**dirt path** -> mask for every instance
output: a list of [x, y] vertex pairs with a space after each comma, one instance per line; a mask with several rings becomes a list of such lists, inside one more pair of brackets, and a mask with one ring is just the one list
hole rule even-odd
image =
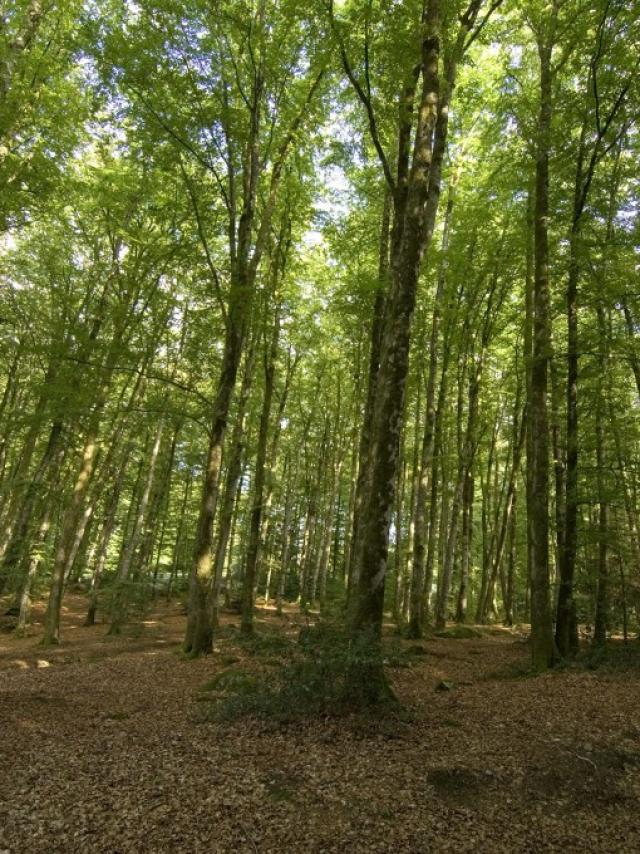
[[[526, 661], [526, 647], [509, 633], [469, 640], [436, 639], [423, 644], [427, 654], [412, 656], [413, 667], [390, 670], [397, 694], [413, 711], [413, 721], [392, 727], [329, 720], [284, 727], [244, 720], [231, 725], [200, 722], [196, 690], [231, 658], [242, 655], [228, 618], [225, 637], [209, 660], [185, 661], [177, 651], [185, 620], [176, 606], [158, 609], [133, 636], [106, 640], [104, 626], [81, 628], [82, 600], [67, 601], [63, 646], [53, 652], [36, 647], [37, 635], [19, 640], [0, 634], [0, 852], [248, 852], [547, 852], [640, 852], [640, 681], [633, 676], [567, 670], [534, 679], [512, 677]], [[296, 631], [293, 618], [284, 624], [265, 613], [261, 628]], [[434, 690], [442, 679], [456, 683], [451, 691]]]

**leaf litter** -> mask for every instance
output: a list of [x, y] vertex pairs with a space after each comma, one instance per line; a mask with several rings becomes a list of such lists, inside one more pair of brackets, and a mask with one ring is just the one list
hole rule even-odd
[[[527, 646], [508, 630], [464, 638], [445, 637], [404, 645], [410, 665], [388, 669], [395, 693], [409, 713], [396, 723], [362, 717], [309, 719], [285, 725], [244, 717], [230, 723], [202, 719], [202, 688], [231, 667], [267, 679], [271, 667], [240, 639], [229, 614], [212, 657], [188, 661], [178, 652], [185, 620], [178, 605], [159, 606], [142, 627], [117, 639], [105, 638], [105, 626], [83, 628], [83, 598], [70, 596], [64, 616], [62, 646], [48, 651], [38, 646], [38, 615], [28, 638], [0, 637], [0, 852], [111, 852], [265, 852], [512, 852], [631, 852], [640, 850], [640, 680], [638, 673], [572, 668], [526, 679]], [[292, 610], [282, 619], [262, 610], [257, 631], [294, 640], [301, 623]]]

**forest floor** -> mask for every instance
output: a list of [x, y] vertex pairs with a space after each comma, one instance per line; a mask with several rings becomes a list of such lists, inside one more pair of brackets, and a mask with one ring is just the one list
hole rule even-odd
[[[212, 657], [187, 661], [178, 650], [186, 622], [178, 603], [159, 606], [139, 625], [116, 639], [105, 636], [105, 626], [81, 627], [86, 604], [79, 595], [66, 598], [60, 648], [38, 647], [40, 608], [29, 636], [21, 640], [0, 632], [0, 854], [31, 852], [261, 852], [532, 852], [640, 852], [640, 668], [569, 668], [534, 678], [525, 675], [529, 649], [519, 634], [497, 628], [468, 639], [432, 638], [420, 644], [401, 641], [412, 666], [391, 668], [388, 675], [407, 714], [394, 719], [328, 718], [285, 724], [245, 718], [229, 723], [203, 717], [202, 685], [228, 666], [264, 669], [264, 664], [237, 637], [238, 618], [225, 614], [223, 634]], [[271, 610], [260, 611], [257, 631], [296, 637], [302, 620], [292, 610], [279, 619]]]

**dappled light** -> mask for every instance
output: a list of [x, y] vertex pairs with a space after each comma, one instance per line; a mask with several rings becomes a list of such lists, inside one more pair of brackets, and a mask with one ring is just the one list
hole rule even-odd
[[640, 0], [140, 0], [11, 0], [0, 14], [0, 854], [67, 852], [464, 852], [640, 852], [640, 287]]

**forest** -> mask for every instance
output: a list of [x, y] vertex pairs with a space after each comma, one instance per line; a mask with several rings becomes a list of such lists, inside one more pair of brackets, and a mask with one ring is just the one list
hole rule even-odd
[[634, 852], [640, 840], [640, 0], [20, 0], [0, 0], [0, 853], [35, 852]]

